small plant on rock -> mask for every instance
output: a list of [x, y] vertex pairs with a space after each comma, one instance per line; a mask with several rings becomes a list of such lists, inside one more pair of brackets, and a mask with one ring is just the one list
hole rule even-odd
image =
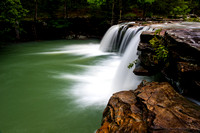
[[135, 60], [131, 63], [129, 63], [128, 68], [130, 69], [136, 64], [138, 60], [137, 59]]
[[166, 46], [162, 44], [164, 44], [164, 42], [163, 38], [158, 37], [156, 36], [161, 34], [159, 33], [163, 30], [161, 29], [159, 29], [155, 31], [155, 34], [153, 38], [149, 41], [151, 45], [151, 46], [154, 50], [155, 51], [155, 55], [153, 55], [154, 62], [157, 63], [160, 61], [166, 61], [168, 57], [168, 50]]

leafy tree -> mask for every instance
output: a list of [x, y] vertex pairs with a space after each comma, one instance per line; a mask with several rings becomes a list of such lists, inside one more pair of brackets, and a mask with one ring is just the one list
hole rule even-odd
[[[139, 4], [141, 4], [143, 9], [142, 8], [143, 12], [143, 17], [146, 17], [146, 11], [148, 6], [150, 6], [155, 0], [138, 0]], [[150, 4], [150, 5], [149, 5], [149, 4]]]
[[96, 4], [94, 5], [99, 6], [105, 3], [107, 1], [105, 0], [88, 0], [86, 1], [90, 4]]
[[103, 7], [105, 8], [101, 10], [104, 10], [104, 17], [107, 19], [111, 19], [111, 25], [118, 23], [119, 19], [121, 19], [122, 5], [122, 0], [87, 0], [87, 1], [91, 6], [92, 4], [94, 9], [94, 7], [98, 8]]
[[20, 1], [21, 0], [1, 0], [0, 5], [1, 8], [0, 19], [11, 24], [11, 26], [15, 28], [16, 36], [17, 39], [20, 39], [20, 35], [19, 35], [22, 29], [21, 29], [19, 24], [21, 19], [25, 17], [28, 12], [28, 10], [24, 9]]
[[189, 5], [189, 2], [187, 2], [183, 0], [178, 0], [175, 6], [174, 6], [170, 12], [170, 14], [176, 17], [178, 15], [184, 15], [188, 14], [191, 10], [188, 5]]

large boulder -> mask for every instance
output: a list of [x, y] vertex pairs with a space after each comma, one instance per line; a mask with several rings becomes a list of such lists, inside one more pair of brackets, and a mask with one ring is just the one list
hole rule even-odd
[[153, 132], [158, 133], [190, 133], [188, 132], [195, 133], [200, 133], [200, 107], [196, 104], [191, 102], [182, 96], [177, 93], [172, 87], [172, 86], [165, 82], [160, 83], [156, 82], [151, 82], [151, 83], [143, 81], [136, 90], [132, 91], [133, 90], [127, 91], [122, 91], [114, 94], [110, 99], [104, 111], [103, 116], [102, 126], [97, 131], [97, 133], [141, 133]]

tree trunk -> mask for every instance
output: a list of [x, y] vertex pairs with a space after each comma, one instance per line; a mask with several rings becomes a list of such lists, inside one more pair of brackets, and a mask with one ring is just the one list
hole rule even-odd
[[20, 40], [19, 27], [19, 21], [16, 20], [15, 25], [16, 38], [18, 40]]
[[37, 21], [37, 17], [38, 7], [38, 0], [35, 0], [35, 10], [34, 21]]
[[38, 16], [38, 0], [35, 0], [35, 12], [34, 19], [33, 30], [32, 28], [35, 40], [37, 40], [37, 32], [36, 28]]
[[115, 17], [114, 19], [115, 15], [115, 11], [114, 13], [115, 5], [115, 0], [113, 0], [112, 5], [112, 16], [111, 25], [113, 25], [115, 20]]
[[121, 15], [122, 17], [121, 13], [122, 15], [122, 10], [120, 10], [120, 15], [119, 20], [121, 20]]
[[143, 10], [143, 18], [146, 18], [146, 3], [144, 3]]
[[67, 17], [67, 0], [65, 0], [64, 3], [64, 19], [68, 18]]
[[120, 7], [119, 0], [113, 0], [112, 5], [112, 18], [111, 25], [117, 24], [119, 20], [120, 14], [120, 9], [119, 5]]
[[119, 0], [119, 8], [120, 12], [119, 16], [119, 20], [121, 20], [122, 14], [122, 0]]

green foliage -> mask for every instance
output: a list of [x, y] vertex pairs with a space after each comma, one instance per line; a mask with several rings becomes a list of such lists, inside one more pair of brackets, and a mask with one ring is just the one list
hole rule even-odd
[[156, 36], [161, 34], [159, 33], [163, 30], [161, 29], [159, 29], [155, 31], [155, 33], [154, 38], [153, 38], [149, 41], [151, 45], [155, 52], [155, 53], [154, 57], [153, 55], [155, 63], [158, 63], [160, 61], [166, 61], [168, 57], [168, 51], [167, 47], [163, 45], [164, 41], [162, 38], [159, 38]]
[[62, 28], [68, 28], [69, 27], [71, 23], [65, 20], [60, 19], [58, 20], [51, 20], [49, 23], [50, 26], [55, 28], [59, 28], [57, 29]]
[[200, 19], [198, 18], [186, 18], [183, 20], [187, 21], [192, 22], [200, 22]]
[[21, 3], [20, 0], [4, 0], [0, 2], [1, 10], [0, 19], [4, 21], [8, 22], [13, 25], [17, 24], [16, 23], [16, 21], [20, 21], [21, 19], [25, 17], [28, 12], [29, 11], [23, 8]]
[[128, 13], [126, 14], [122, 17], [128, 18], [132, 18], [136, 17], [136, 14], [132, 13]]
[[166, 61], [168, 57], [168, 52], [167, 48], [163, 45], [160, 44], [156, 49], [155, 52], [156, 52], [156, 56], [155, 56], [158, 61], [162, 61], [160, 60]]
[[130, 69], [136, 64], [138, 60], [137, 59], [135, 60], [131, 63], [129, 63], [128, 68]]
[[97, 6], [99, 6], [106, 2], [106, 0], [88, 0], [86, 1], [90, 4], [93, 4]]
[[8, 23], [9, 23], [9, 27], [4, 27], [4, 28], [1, 33], [1, 34], [5, 35], [12, 29], [10, 28], [15, 28], [16, 36], [17, 39], [21, 39], [20, 38], [19, 34], [24, 30], [20, 27], [20, 20], [21, 20], [25, 17], [28, 12], [29, 11], [23, 8], [20, 0], [2, 0], [0, 3], [0, 20], [5, 22]]
[[154, 33], [154, 35], [160, 35], [160, 34], [162, 30], [163, 29], [157, 29]]
[[162, 44], [163, 40], [162, 39], [158, 39], [156, 36], [149, 41], [151, 45], [153, 48], [156, 48], [160, 45], [158, 44]]
[[188, 14], [191, 10], [188, 5], [188, 2], [183, 1], [179, 1], [177, 5], [175, 7], [174, 6], [170, 12], [170, 14], [175, 16], [180, 15], [184, 15]]
[[147, 17], [151, 18], [153, 15], [153, 13], [151, 12], [147, 12], [146, 14], [146, 18]]
[[150, 3], [150, 4], [154, 2], [156, 0], [138, 0], [138, 2], [143, 3]]

